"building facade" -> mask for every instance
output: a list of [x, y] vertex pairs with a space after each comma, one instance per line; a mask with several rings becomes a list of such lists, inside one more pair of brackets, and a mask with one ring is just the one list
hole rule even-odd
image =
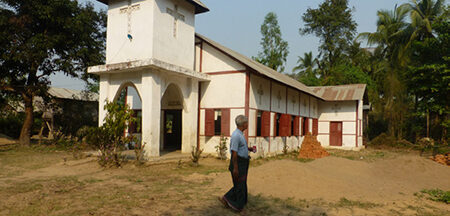
[[294, 150], [301, 146], [304, 135], [310, 133], [316, 136], [323, 146], [346, 149], [362, 149], [362, 114], [365, 85], [354, 85], [323, 87], [309, 87], [287, 76], [258, 63], [202, 35], [195, 33], [195, 15], [208, 11], [207, 7], [198, 0], [155, 0], [109, 1], [103, 0], [108, 6], [106, 64], [90, 67], [87, 71], [100, 75], [99, 116], [99, 124], [102, 124], [105, 113], [103, 107], [106, 101], [114, 101], [125, 91], [126, 101], [140, 116], [141, 126], [139, 131], [132, 129], [127, 132], [137, 134], [146, 145], [146, 156], [159, 156], [162, 151], [180, 150], [185, 153], [192, 152], [192, 148], [199, 147], [206, 153], [215, 153], [221, 137], [227, 138], [236, 128], [234, 120], [237, 115], [243, 114], [249, 117], [249, 128], [244, 132], [250, 146], [258, 146], [257, 156], [265, 156], [279, 153], [284, 150]]

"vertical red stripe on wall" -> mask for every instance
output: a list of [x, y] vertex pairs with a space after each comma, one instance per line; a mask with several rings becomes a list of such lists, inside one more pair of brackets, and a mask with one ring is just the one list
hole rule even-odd
[[359, 101], [356, 101], [356, 113], [355, 126], [356, 124], [355, 131], [356, 137], [355, 139], [356, 147], [358, 147], [358, 112], [359, 108], [358, 110]]
[[205, 109], [205, 136], [214, 136], [214, 109]]
[[222, 115], [221, 120], [221, 133], [225, 136], [230, 136], [230, 109], [222, 109], [221, 111]]

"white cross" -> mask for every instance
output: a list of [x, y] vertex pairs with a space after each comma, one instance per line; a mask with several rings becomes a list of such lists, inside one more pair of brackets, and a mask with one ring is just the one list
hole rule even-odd
[[167, 13], [174, 17], [173, 34], [174, 37], [176, 37], [177, 33], [177, 21], [180, 20], [185, 21], [185, 19], [184, 15], [180, 14], [178, 11], [178, 6], [176, 5], [174, 5], [174, 10], [173, 10], [170, 8], [168, 8], [166, 9]]
[[262, 85], [260, 85], [258, 91], [257, 89], [257, 93], [259, 96], [259, 104], [261, 104], [262, 100], [262, 96], [264, 93], [263, 88], [262, 90]]
[[[132, 2], [131, 0], [128, 0], [128, 6], [119, 10], [121, 14], [126, 13], [127, 15], [128, 22], [127, 23], [127, 31], [129, 38], [131, 35], [131, 14], [132, 12], [140, 9], [140, 4], [132, 5], [131, 6]], [[131, 38], [130, 39], [131, 41]]]

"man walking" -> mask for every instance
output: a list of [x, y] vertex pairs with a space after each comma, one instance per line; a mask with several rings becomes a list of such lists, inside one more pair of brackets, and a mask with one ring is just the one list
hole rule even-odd
[[245, 115], [240, 115], [235, 118], [237, 129], [232, 133], [230, 141], [230, 148], [231, 158], [229, 168], [232, 178], [233, 182], [233, 186], [223, 197], [219, 197], [219, 200], [225, 205], [237, 211], [242, 211], [247, 202], [247, 176], [249, 164], [249, 151], [253, 151], [253, 148], [248, 146], [243, 132], [248, 128], [248, 119]]

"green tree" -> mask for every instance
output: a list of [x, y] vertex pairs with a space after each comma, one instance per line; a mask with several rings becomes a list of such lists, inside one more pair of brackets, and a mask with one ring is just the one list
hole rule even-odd
[[253, 57], [253, 59], [279, 72], [283, 72], [285, 68], [284, 66], [289, 52], [288, 49], [288, 42], [283, 40], [280, 28], [278, 24], [277, 17], [276, 13], [270, 12], [265, 17], [264, 22], [261, 26], [261, 30], [262, 38], [260, 43], [264, 51], [258, 53], [258, 57]]
[[441, 16], [444, 10], [444, 6], [445, 0], [423, 0], [418, 2], [415, 0], [411, 0], [411, 3], [405, 5], [410, 7], [411, 26], [414, 30], [411, 35], [411, 42], [417, 38], [419, 40], [423, 40], [426, 38], [434, 37], [432, 27], [434, 22], [437, 18]]
[[319, 55], [320, 61], [319, 68], [321, 73], [321, 77], [325, 79], [329, 76], [334, 67], [339, 64], [346, 50], [353, 39], [356, 32], [356, 24], [352, 17], [352, 11], [348, 6], [348, 0], [326, 0], [316, 9], [309, 8], [303, 15], [302, 18], [305, 23], [305, 27], [299, 29], [301, 35], [309, 34], [313, 34], [320, 39], [321, 44], [319, 47]]
[[33, 98], [38, 95], [45, 96], [50, 83], [49, 76], [56, 73], [63, 73], [69, 76], [82, 78], [86, 80], [91, 76], [86, 73], [86, 68], [90, 65], [100, 64], [104, 62], [105, 30], [106, 16], [105, 12], [96, 12], [91, 4], [80, 6], [76, 0], [0, 0], [0, 46], [0, 78], [0, 92], [7, 94], [18, 95], [23, 101], [26, 115], [19, 138], [21, 144], [29, 145], [33, 119]]
[[401, 138], [405, 116], [408, 110], [409, 104], [409, 99], [404, 80], [405, 75], [404, 73], [406, 64], [409, 60], [406, 50], [408, 41], [410, 37], [410, 27], [406, 20], [408, 14], [411, 9], [406, 5], [401, 5], [392, 11], [388, 10], [381, 10], [377, 12], [378, 17], [377, 24], [377, 31], [372, 33], [361, 33], [357, 38], [366, 38], [369, 45], [377, 45], [377, 54], [386, 61], [385, 67], [381, 70], [375, 71], [378, 73], [372, 75], [378, 84], [379, 95], [382, 99], [378, 101], [380, 110], [388, 122], [389, 134], [396, 137]]
[[317, 65], [318, 61], [317, 58], [314, 58], [312, 52], [308, 52], [310, 53], [304, 53], [304, 57], [298, 56], [297, 66], [293, 68], [293, 73], [295, 74], [292, 76], [302, 83], [309, 86], [315, 86], [320, 85], [320, 80], [318, 79], [317, 72]]
[[431, 24], [431, 34], [427, 34], [429, 37], [418, 38], [412, 44], [413, 53], [411, 59], [415, 63], [409, 66], [409, 76], [408, 83], [411, 93], [415, 95], [417, 99], [417, 108], [419, 113], [426, 113], [427, 117], [427, 126], [426, 133], [429, 137], [430, 114], [436, 117], [436, 123], [439, 127], [431, 136], [436, 139], [440, 137], [444, 143], [448, 137], [447, 132], [450, 123], [448, 117], [450, 114], [450, 64], [450, 30], [449, 11], [447, 6], [445, 13], [441, 13], [439, 17], [431, 17], [430, 20], [433, 20]]
[[313, 58], [313, 56], [312, 52], [308, 52], [310, 53], [304, 53], [304, 57], [298, 56], [297, 66], [293, 68], [293, 72], [297, 72], [301, 74], [308, 73], [306, 72], [310, 71], [314, 70], [317, 65], [317, 59], [315, 58]]

